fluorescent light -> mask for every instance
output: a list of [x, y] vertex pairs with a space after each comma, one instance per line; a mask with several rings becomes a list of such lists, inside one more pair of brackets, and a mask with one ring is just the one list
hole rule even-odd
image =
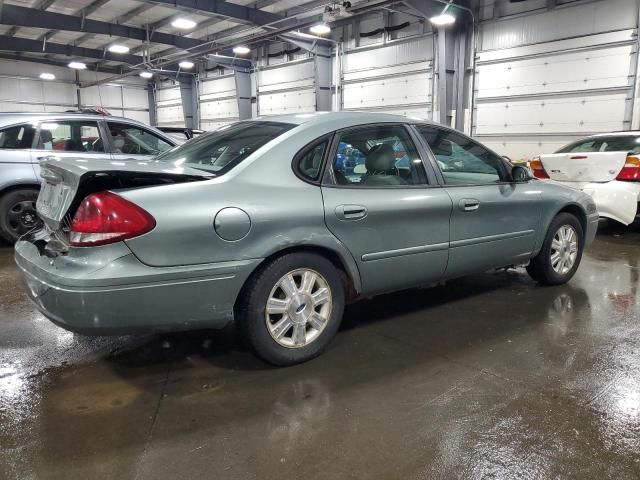
[[455, 16], [454, 16], [450, 14], [444, 13], [430, 18], [430, 22], [435, 25], [438, 26], [443, 26], [450, 25], [454, 23], [455, 23]]
[[85, 69], [87, 68], [85, 63], [76, 61], [71, 61], [68, 65], [68, 67], [75, 69]]
[[198, 24], [196, 22], [190, 19], [182, 17], [172, 20], [171, 25], [175, 28], [181, 29], [185, 30], [192, 29]]
[[194, 64], [194, 63], [190, 61], [184, 60], [179, 63], [179, 67], [182, 69], [189, 69], [193, 68]]
[[238, 55], [243, 55], [247, 54], [251, 51], [249, 47], [245, 46], [237, 46], [233, 48], [233, 52]]
[[48, 73], [41, 73], [39, 77], [44, 80], [53, 80], [56, 78], [54, 74]]
[[141, 77], [145, 79], [150, 79], [153, 77], [153, 73], [152, 72], [144, 71], [139, 74], [140, 76]]
[[129, 53], [130, 50], [128, 46], [121, 44], [112, 44], [108, 49], [109, 51], [113, 53], [124, 54]]
[[331, 32], [331, 27], [325, 23], [319, 23], [310, 27], [310, 31], [316, 35], [320, 35], [327, 34]]

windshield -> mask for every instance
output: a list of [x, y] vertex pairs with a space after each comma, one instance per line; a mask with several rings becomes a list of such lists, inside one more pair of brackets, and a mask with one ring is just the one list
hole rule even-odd
[[593, 137], [588, 139], [584, 139], [566, 146], [556, 152], [557, 153], [601, 152], [625, 152], [640, 151], [640, 137], [629, 135]]
[[213, 132], [203, 134], [179, 147], [173, 149], [157, 157], [158, 160], [172, 163], [176, 166], [190, 167], [221, 175], [233, 168], [252, 153], [272, 140], [293, 128], [294, 124], [258, 121], [236, 123]]

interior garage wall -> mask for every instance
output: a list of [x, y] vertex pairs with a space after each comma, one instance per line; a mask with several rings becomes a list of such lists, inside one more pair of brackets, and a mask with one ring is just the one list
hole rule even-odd
[[217, 75], [213, 72], [209, 72], [200, 78], [199, 98], [200, 108], [200, 128], [207, 130], [214, 130], [235, 121], [239, 121], [238, 103], [236, 97], [236, 91], [235, 74], [232, 72], [223, 72]]
[[292, 113], [305, 113], [315, 111], [315, 94], [314, 63], [312, 58], [302, 58], [281, 64], [264, 66], [258, 68], [256, 72], [257, 90], [257, 115], [274, 115]]
[[155, 89], [156, 113], [156, 120], [157, 126], [167, 126], [184, 127], [185, 123], [180, 88], [178, 82], [158, 82]]
[[[0, 111], [52, 112], [76, 109], [80, 107], [102, 106], [112, 114], [136, 119], [149, 123], [148, 101], [146, 91], [146, 82], [140, 82], [135, 79], [126, 79], [121, 82], [82, 89], [77, 87], [76, 72], [68, 68], [40, 64], [29, 62], [0, 59]], [[109, 76], [105, 74], [78, 71], [78, 80], [83, 81], [92, 81]], [[39, 76], [43, 71], [56, 75], [56, 80], [50, 81], [40, 80]]]
[[[549, 153], [577, 138], [593, 133], [631, 129], [632, 125], [638, 55], [637, 33], [638, 3], [634, 0], [607, 0], [601, 1], [559, 3], [550, 10], [534, 1], [521, 3], [518, 9], [541, 8], [532, 12], [518, 13], [511, 17], [481, 21], [479, 31], [476, 61], [472, 134], [501, 154], [517, 159], [525, 159], [541, 153]], [[482, 15], [492, 15], [485, 8]]]

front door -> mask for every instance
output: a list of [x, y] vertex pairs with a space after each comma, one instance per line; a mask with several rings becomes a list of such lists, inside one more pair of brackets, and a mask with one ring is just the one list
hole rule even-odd
[[439, 280], [445, 271], [448, 256], [449, 224], [451, 201], [447, 193], [437, 185], [432, 167], [427, 170], [407, 128], [399, 124], [384, 124], [339, 131], [322, 190], [326, 223], [330, 231], [345, 245], [355, 258], [361, 275], [363, 294], [370, 294], [410, 287]]
[[524, 263], [530, 258], [540, 221], [539, 202], [541, 194], [534, 182], [520, 183], [512, 182], [508, 166], [499, 156], [468, 137], [450, 129], [428, 125], [418, 125], [417, 129], [432, 151], [445, 188], [452, 201], [450, 256], [445, 277], [450, 278], [495, 267]]
[[151, 159], [175, 146], [153, 132], [139, 126], [122, 122], [117, 122], [109, 121], [107, 124], [107, 129], [109, 133], [112, 147], [112, 159], [117, 160], [135, 159], [144, 160]]

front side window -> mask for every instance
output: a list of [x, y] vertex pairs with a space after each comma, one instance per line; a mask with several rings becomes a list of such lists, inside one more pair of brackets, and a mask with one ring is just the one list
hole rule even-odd
[[451, 130], [443, 129], [428, 125], [418, 125], [417, 129], [426, 141], [433, 153], [446, 183], [453, 185], [501, 183], [505, 181], [509, 181], [503, 161], [498, 156], [470, 138]]
[[333, 162], [333, 172], [337, 185], [372, 187], [384, 187], [418, 185], [426, 184], [427, 180], [424, 166], [415, 146], [405, 128], [399, 125], [387, 125], [362, 128], [342, 134]]
[[114, 147], [114, 153], [134, 155], [158, 155], [171, 149], [173, 146], [165, 140], [151, 132], [145, 129], [135, 126], [111, 122], [107, 123]]
[[57, 152], [80, 152], [84, 153], [99, 152], [104, 152], [104, 144], [100, 136], [97, 122], [93, 121], [53, 121], [42, 122], [39, 126], [39, 138], [37, 148], [43, 150], [47, 150]]
[[260, 121], [239, 122], [212, 132], [206, 133], [158, 157], [159, 160], [171, 163], [178, 167], [189, 167], [207, 171], [220, 175], [224, 174], [261, 147], [293, 128], [294, 124]]
[[30, 149], [32, 146], [35, 134], [35, 128], [29, 124], [24, 124], [10, 127], [0, 130], [0, 149]]

